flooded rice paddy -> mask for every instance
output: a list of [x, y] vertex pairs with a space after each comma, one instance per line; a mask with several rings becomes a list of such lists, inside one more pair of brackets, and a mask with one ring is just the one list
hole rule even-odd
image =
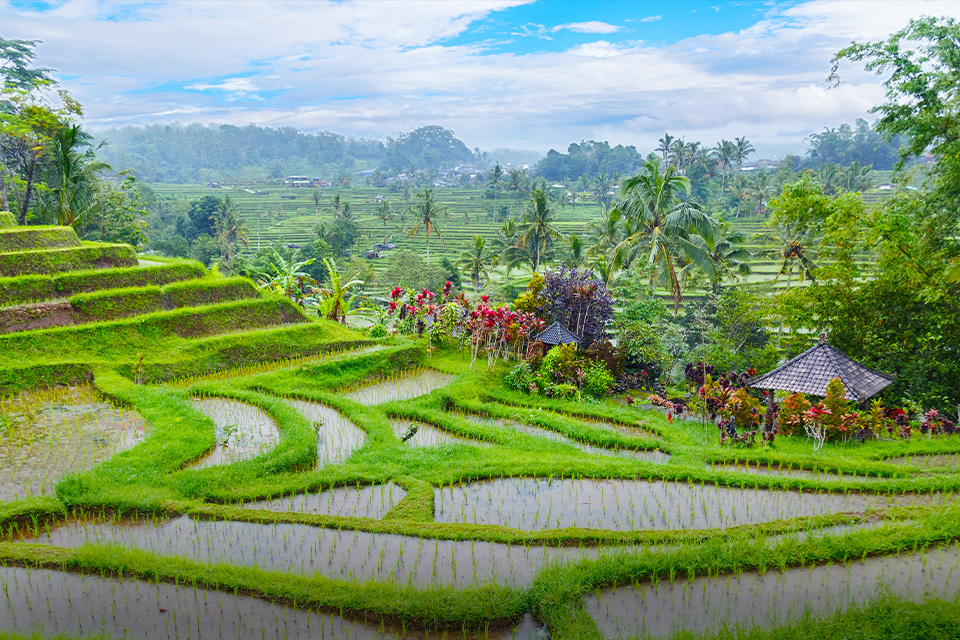
[[355, 451], [363, 447], [366, 441], [366, 435], [364, 431], [333, 408], [311, 401], [289, 399], [284, 401], [308, 421], [319, 425], [318, 432], [317, 465], [321, 466], [325, 464], [341, 462], [347, 458]]
[[623, 530], [643, 530], [703, 529], [763, 523], [774, 520], [839, 512], [858, 512], [916, 500], [881, 496], [824, 494], [732, 488], [662, 481], [618, 480], [591, 480], [508, 478], [484, 482], [440, 488], [435, 491], [435, 521], [451, 523], [489, 524], [529, 530], [576, 527]]
[[769, 627], [794, 622], [808, 612], [817, 617], [826, 616], [853, 606], [862, 606], [883, 593], [900, 596], [913, 601], [921, 601], [926, 598], [955, 598], [960, 590], [960, 581], [956, 580], [955, 571], [960, 560], [960, 550], [956, 545], [895, 556], [871, 558], [846, 565], [838, 564], [789, 569], [783, 572], [769, 571], [761, 576], [756, 573], [689, 579], [662, 580], [655, 584], [646, 583], [608, 589], [584, 597], [584, 606], [606, 638], [649, 634], [655, 637], [666, 637], [682, 631], [699, 634], [724, 628], [746, 630], [755, 626]]
[[54, 485], [65, 475], [87, 470], [118, 452], [132, 447], [145, 437], [147, 424], [136, 411], [117, 407], [101, 399], [92, 387], [81, 386], [72, 388], [60, 388], [23, 394], [0, 402], [0, 502], [54, 493]]
[[659, 450], [645, 451], [638, 451], [622, 449], [609, 449], [579, 442], [557, 432], [537, 426], [519, 421], [466, 414], [464, 418], [473, 422], [505, 428], [522, 434], [536, 437], [568, 445], [586, 453], [610, 456], [616, 456], [659, 463], [665, 463], [670, 459], [670, 455]]
[[488, 443], [457, 435], [425, 423], [406, 420], [392, 420], [391, 425], [394, 433], [400, 440], [409, 434], [412, 427], [416, 426], [416, 431], [413, 436], [406, 440], [406, 444], [412, 447], [432, 447], [450, 444], [465, 444], [477, 446], [488, 446]]
[[306, 576], [318, 574], [334, 579], [365, 582], [373, 580], [420, 587], [442, 585], [465, 586], [488, 582], [521, 586], [529, 584], [540, 570], [554, 563], [596, 558], [603, 554], [622, 552], [625, 548], [523, 546], [476, 541], [440, 540], [348, 530], [325, 529], [297, 524], [263, 524], [228, 521], [197, 520], [182, 516], [172, 519], [129, 521], [117, 523], [73, 522], [39, 535], [29, 541], [73, 548], [87, 543], [116, 544], [164, 555], [175, 555], [206, 563], [226, 563]]
[[210, 452], [191, 467], [202, 468], [233, 463], [238, 461], [252, 458], [273, 448], [279, 441], [279, 429], [273, 418], [264, 410], [236, 400], [221, 398], [192, 399], [193, 406], [215, 423], [216, 444]]
[[343, 393], [345, 397], [361, 404], [370, 406], [393, 401], [405, 400], [424, 395], [448, 385], [455, 380], [456, 376], [431, 369], [424, 369], [419, 371], [409, 373], [399, 377], [354, 389]]
[[243, 503], [242, 507], [274, 511], [317, 514], [335, 516], [380, 519], [402, 500], [406, 493], [402, 488], [391, 482], [382, 485], [348, 486], [293, 495], [267, 500]]
[[945, 468], [955, 468], [960, 467], [960, 453], [949, 453], [947, 454], [933, 454], [904, 456], [887, 460], [886, 462], [909, 465], [928, 469]]
[[27, 635], [41, 631], [44, 637], [55, 635], [97, 635], [134, 640], [173, 640], [217, 638], [303, 639], [358, 640], [433, 640], [461, 638], [506, 640], [536, 638], [539, 629], [530, 621], [523, 621], [517, 629], [493, 631], [430, 633], [407, 631], [352, 620], [333, 615], [271, 603], [257, 598], [186, 586], [65, 573], [50, 570], [0, 567], [0, 586], [6, 598], [0, 598], [0, 632], [14, 632]]
[[788, 465], [762, 464], [742, 461], [735, 463], [715, 463], [709, 466], [715, 470], [797, 478], [812, 479], [824, 481], [841, 480], [874, 481], [884, 482], [887, 478], [850, 473], [807, 470]]

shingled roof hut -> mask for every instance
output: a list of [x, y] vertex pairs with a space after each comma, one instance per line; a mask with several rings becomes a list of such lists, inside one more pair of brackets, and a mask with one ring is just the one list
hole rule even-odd
[[535, 342], [540, 342], [550, 347], [568, 344], [579, 344], [581, 339], [571, 332], [565, 327], [558, 322], [555, 322], [533, 338]]
[[855, 361], [826, 343], [826, 336], [821, 335], [819, 343], [776, 369], [750, 381], [750, 386], [761, 389], [797, 392], [820, 397], [825, 396], [827, 384], [834, 378], [839, 377], [844, 386], [846, 399], [859, 403], [875, 395], [893, 382], [894, 378], [887, 374], [873, 370]]

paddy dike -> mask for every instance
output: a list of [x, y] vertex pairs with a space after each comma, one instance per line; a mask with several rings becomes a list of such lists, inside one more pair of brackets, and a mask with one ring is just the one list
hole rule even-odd
[[954, 599], [960, 591], [955, 571], [960, 560], [960, 548], [953, 545], [909, 554], [872, 558], [848, 564], [837, 564], [789, 569], [783, 572], [769, 571], [762, 575], [752, 572], [714, 577], [669, 580], [606, 589], [584, 597], [584, 606], [605, 637], [645, 636], [668, 637], [681, 632], [703, 634], [725, 628], [746, 630], [756, 626], [767, 628], [796, 622], [805, 615], [824, 617], [851, 607], [867, 604], [883, 593], [919, 602], [931, 598]]
[[385, 627], [373, 622], [362, 622], [330, 614], [276, 604], [256, 598], [194, 587], [66, 573], [42, 569], [0, 567], [0, 586], [7, 597], [0, 605], [0, 632], [41, 633], [45, 637], [56, 635], [71, 636], [97, 634], [132, 640], [181, 640], [189, 638], [256, 638], [276, 640], [315, 639], [344, 640], [419, 640], [464, 639], [525, 640], [537, 638], [538, 628], [528, 619], [515, 629], [492, 631], [428, 633]]

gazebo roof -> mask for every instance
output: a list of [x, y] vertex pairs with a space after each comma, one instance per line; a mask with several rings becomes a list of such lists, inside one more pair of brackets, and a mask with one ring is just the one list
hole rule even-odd
[[822, 397], [826, 394], [826, 385], [834, 378], [839, 377], [845, 387], [845, 398], [858, 402], [866, 399], [876, 394], [893, 382], [893, 377], [866, 367], [821, 341], [820, 343], [770, 372], [751, 381], [749, 385], [755, 388], [796, 392]]
[[551, 346], [562, 345], [580, 342], [580, 338], [571, 332], [565, 327], [558, 322], [555, 322], [548, 327], [533, 339]]

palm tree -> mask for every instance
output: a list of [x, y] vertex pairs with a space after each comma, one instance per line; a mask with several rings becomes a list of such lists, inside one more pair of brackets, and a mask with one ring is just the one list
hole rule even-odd
[[849, 192], [864, 192], [873, 186], [872, 169], [872, 165], [861, 166], [860, 161], [856, 160], [848, 166], [846, 170], [842, 170], [842, 185], [845, 190]]
[[725, 188], [725, 178], [730, 166], [735, 161], [736, 151], [735, 144], [723, 138], [713, 150], [714, 156], [720, 169], [721, 179], [721, 195]]
[[697, 235], [691, 235], [690, 241], [708, 255], [714, 264], [718, 280], [722, 280], [722, 276], [725, 275], [736, 282], [742, 276], [746, 276], [753, 272], [748, 262], [754, 257], [744, 246], [746, 241], [743, 233], [732, 229], [729, 222], [720, 221], [712, 236], [707, 238]]
[[424, 193], [417, 196], [418, 201], [410, 211], [418, 220], [408, 233], [408, 238], [418, 235], [421, 230], [425, 231], [426, 243], [426, 259], [429, 263], [429, 243], [431, 234], [435, 232], [443, 245], [445, 244], [440, 230], [437, 226], [435, 219], [442, 215], [446, 217], [449, 213], [449, 206], [439, 206], [434, 199], [430, 189], [424, 189]]
[[236, 252], [236, 246], [238, 242], [248, 248], [248, 230], [242, 217], [230, 197], [226, 195], [218, 206], [215, 220], [217, 231], [217, 242], [220, 248], [222, 258], [227, 266], [232, 265]]
[[499, 210], [498, 199], [499, 191], [503, 186], [504, 172], [498, 161], [490, 172], [490, 174], [487, 181], [488, 185], [493, 189], [495, 198], [495, 211], [498, 212], [494, 215], [499, 215]]
[[540, 188], [531, 194], [531, 198], [527, 208], [520, 220], [518, 239], [516, 245], [517, 249], [529, 244], [531, 256], [531, 263], [533, 272], [537, 271], [545, 254], [549, 252], [555, 239], [563, 239], [562, 233], [554, 225], [554, 209], [551, 205], [547, 193]]
[[583, 240], [578, 235], [572, 234], [567, 239], [568, 246], [563, 256], [563, 262], [569, 267], [577, 268], [583, 266], [586, 260], [586, 246]]
[[91, 136], [81, 130], [80, 125], [72, 125], [60, 129], [54, 133], [51, 143], [51, 160], [52, 176], [50, 182], [52, 188], [41, 199], [41, 206], [50, 218], [56, 218], [58, 225], [71, 226], [80, 221], [95, 203], [98, 175], [102, 170], [109, 169], [109, 165], [95, 160], [92, 150], [83, 153], [79, 152], [82, 147], [90, 147]]
[[697, 235], [709, 240], [717, 223], [700, 206], [684, 198], [690, 194], [689, 179], [679, 175], [673, 167], [668, 167], [664, 173], [660, 172], [659, 162], [655, 156], [644, 162], [645, 172], [626, 180], [621, 187], [620, 200], [615, 207], [637, 227], [617, 248], [618, 253], [643, 240], [649, 247], [649, 264], [655, 265], [663, 272], [674, 299], [674, 313], [678, 313], [683, 294], [675, 266], [676, 255], [686, 263], [693, 263], [710, 276], [714, 275], [713, 265], [708, 255], [699, 247], [690, 241], [690, 236]]
[[384, 234], [386, 234], [386, 228], [387, 224], [391, 219], [391, 207], [388, 201], [385, 198], [375, 209], [375, 217], [383, 222], [384, 230]]
[[656, 151], [662, 154], [662, 162], [666, 165], [667, 156], [672, 150], [673, 142], [675, 138], [668, 133], [664, 133], [666, 134], [658, 141], [659, 145], [656, 149]]
[[743, 163], [749, 155], [755, 151], [753, 145], [744, 137], [735, 137], [734, 150], [734, 159], [736, 163], [738, 171], [742, 169]]
[[475, 291], [479, 291], [481, 284], [481, 277], [488, 282], [490, 277], [487, 267], [490, 258], [485, 241], [481, 235], [475, 235], [472, 242], [468, 242], [467, 247], [461, 254], [460, 259], [456, 262], [456, 266], [460, 268], [469, 275], [470, 279]]
[[787, 274], [787, 288], [790, 288], [794, 269], [798, 269], [799, 275], [798, 281], [802, 284], [806, 278], [814, 279], [816, 253], [814, 248], [818, 245], [818, 239], [809, 231], [790, 225], [782, 223], [775, 226], [773, 232], [766, 237], [776, 245], [770, 252], [773, 257], [780, 262], [780, 269], [774, 280], [775, 284], [783, 274]]
[[594, 179], [594, 193], [596, 201], [602, 204], [603, 208], [607, 209], [610, 204], [611, 198], [608, 192], [611, 190], [611, 181], [607, 176], [601, 173]]

